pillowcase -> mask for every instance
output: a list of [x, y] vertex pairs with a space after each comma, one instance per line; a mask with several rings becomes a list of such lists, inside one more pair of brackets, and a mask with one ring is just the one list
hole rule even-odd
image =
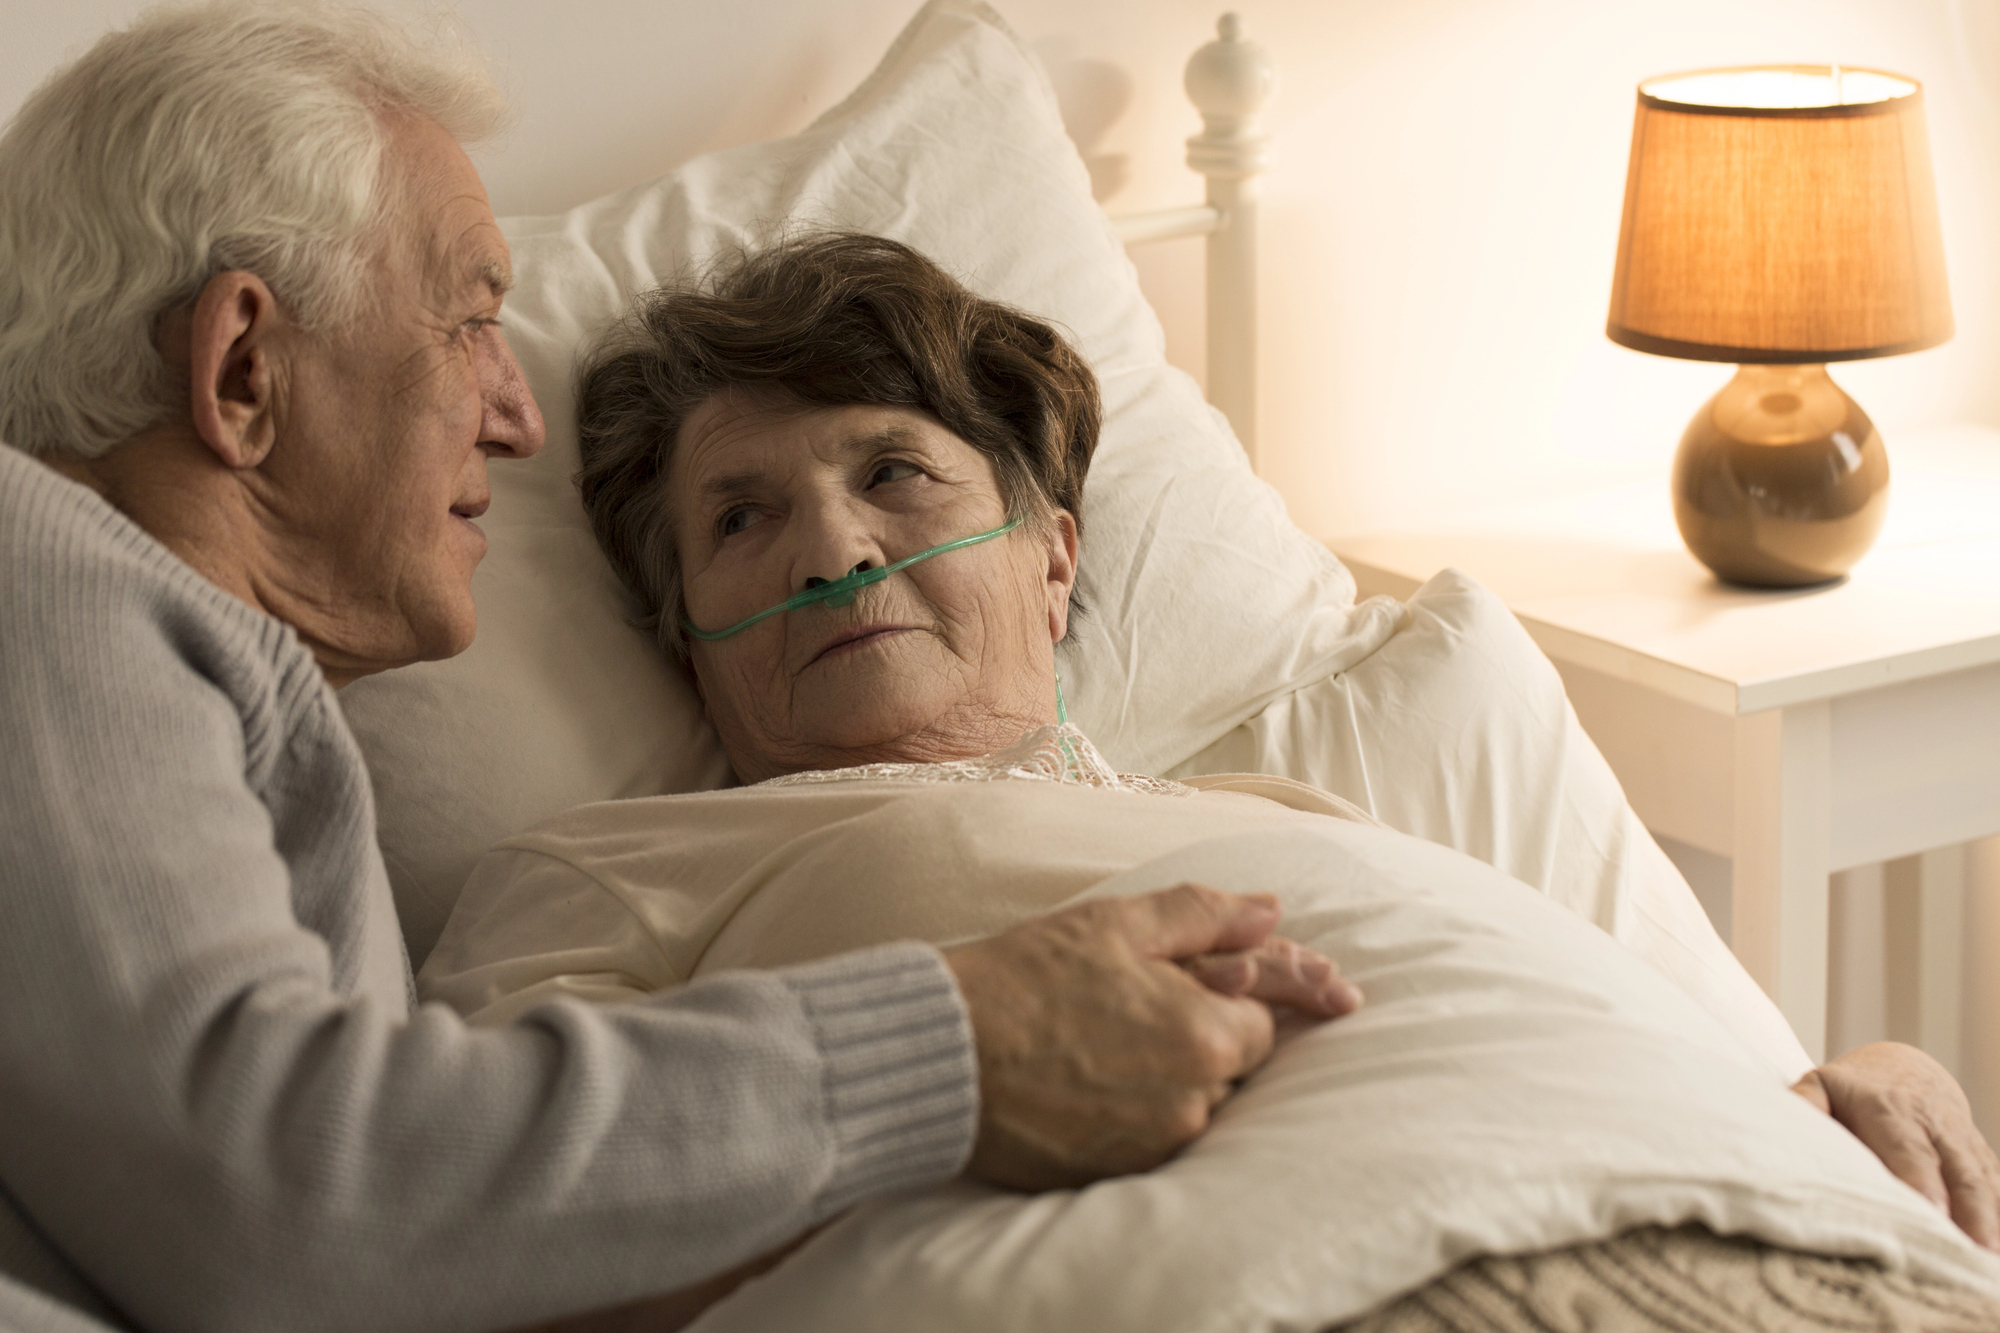
[[1423, 585], [1408, 601], [1408, 623], [1368, 657], [1338, 675], [1300, 688], [1170, 771], [1169, 777], [1248, 771], [1284, 775], [1344, 796], [1393, 828], [1465, 852], [1542, 891], [1608, 932], [1676, 981], [1790, 1083], [1813, 1065], [1785, 1019], [1722, 941], [1692, 891], [1632, 810], [1611, 770], [1576, 719], [1556, 670], [1501, 600], [1459, 571], [1445, 570]]
[[1188, 757], [1284, 695], [1361, 659], [1392, 632], [1401, 610], [1385, 598], [1355, 607], [1353, 581], [1329, 552], [1297, 530], [1191, 379], [1165, 364], [1163, 334], [1101, 209], [1039, 65], [993, 11], [971, 0], [932, 0], [855, 93], [797, 137], [705, 155], [658, 180], [551, 217], [504, 220], [518, 281], [505, 313], [509, 339], [548, 422], [548, 443], [535, 459], [493, 465], [488, 554], [474, 579], [480, 633], [465, 655], [355, 682], [340, 697], [374, 775], [381, 841], [413, 959], [427, 954], [478, 854], [502, 837], [585, 801], [724, 786], [730, 772], [687, 680], [632, 624], [635, 610], [594, 545], [571, 479], [577, 465], [572, 377], [578, 350], [644, 290], [729, 252], [805, 227], [840, 227], [890, 236], [923, 251], [974, 289], [1062, 325], [1099, 374], [1105, 403], [1104, 430], [1084, 495], [1089, 535], [1078, 587], [1091, 613], [1075, 619], [1059, 658], [1072, 717], [1119, 769], [1152, 773]]

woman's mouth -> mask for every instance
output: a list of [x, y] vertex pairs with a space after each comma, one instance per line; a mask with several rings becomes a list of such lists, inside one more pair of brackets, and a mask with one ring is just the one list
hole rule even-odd
[[908, 631], [909, 627], [894, 625], [874, 625], [859, 627], [841, 635], [817, 653], [808, 665], [851, 653], [885, 641], [891, 637]]

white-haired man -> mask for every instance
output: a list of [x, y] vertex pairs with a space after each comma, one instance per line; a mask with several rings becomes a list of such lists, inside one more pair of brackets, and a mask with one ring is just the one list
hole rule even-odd
[[791, 971], [717, 978], [647, 1004], [603, 1009], [552, 1003], [510, 1028], [474, 1032], [437, 1006], [414, 1010], [362, 766], [331, 689], [361, 674], [461, 651], [470, 640], [487, 462], [532, 454], [543, 425], [498, 326], [510, 257], [462, 144], [490, 130], [501, 107], [477, 60], [453, 45], [422, 48], [365, 10], [221, 5], [151, 14], [49, 81], [0, 136], [0, 804], [0, 1321], [19, 1328], [474, 1329], [562, 1317], [704, 1282], [867, 1196], [976, 1169], [1014, 1183], [1081, 1178], [1156, 1163], [1203, 1126], [1208, 1109], [1271, 1045], [1270, 998], [1332, 1013], [1340, 985], [1324, 961], [1266, 943], [1275, 907], [1192, 888], [1032, 926], [958, 951], [894, 945]]

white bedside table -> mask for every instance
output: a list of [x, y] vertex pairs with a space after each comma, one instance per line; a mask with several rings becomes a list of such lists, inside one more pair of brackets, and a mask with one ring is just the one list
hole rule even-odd
[[1776, 1001], [1816, 1060], [1826, 1058], [1829, 872], [1920, 853], [1918, 1042], [1956, 1068], [1964, 842], [2000, 832], [2000, 431], [1959, 427], [1891, 437], [1892, 506], [1882, 538], [1844, 583], [1813, 590], [1757, 592], [1720, 585], [1683, 547], [1673, 526], [1666, 476], [1644, 486], [1486, 513], [1431, 533], [1367, 533], [1328, 540], [1367, 593], [1406, 595], [1438, 569], [1455, 565], [1504, 598], [1562, 673], [1579, 717], [1614, 769], [1640, 817], [1656, 832], [1732, 860], [1731, 947]]

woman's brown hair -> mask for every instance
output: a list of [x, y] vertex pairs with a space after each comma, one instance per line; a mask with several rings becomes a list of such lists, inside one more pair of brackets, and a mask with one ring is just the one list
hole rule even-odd
[[680, 653], [680, 580], [665, 480], [681, 426], [696, 408], [719, 392], [740, 388], [811, 408], [859, 405], [907, 407], [929, 413], [991, 461], [1009, 513], [1037, 524], [1065, 509], [1082, 525], [1082, 487], [1101, 421], [1097, 381], [1082, 357], [1048, 324], [1000, 303], [978, 297], [919, 252], [892, 240], [852, 233], [821, 233], [736, 257], [699, 281], [664, 286], [644, 295], [587, 357], [579, 377], [580, 493], [597, 539], [625, 584], [637, 595], [661, 644]]

